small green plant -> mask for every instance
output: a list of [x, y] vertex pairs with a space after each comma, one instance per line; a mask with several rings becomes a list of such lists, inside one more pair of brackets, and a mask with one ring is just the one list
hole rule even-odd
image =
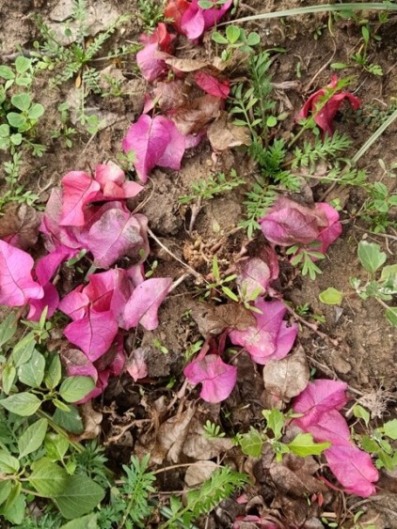
[[375, 40], [380, 40], [376, 35], [371, 35], [371, 31], [369, 25], [367, 24], [361, 27], [361, 33], [363, 42], [358, 52], [352, 55], [352, 60], [357, 64], [364, 70], [369, 73], [378, 76], [382, 76], [383, 72], [382, 68], [379, 64], [371, 63], [368, 56], [368, 48], [372, 39]]
[[311, 248], [303, 248], [297, 245], [292, 246], [286, 250], [286, 254], [292, 256], [290, 261], [293, 266], [299, 266], [301, 270], [303, 276], [309, 276], [311, 280], [315, 280], [317, 275], [322, 273], [321, 269], [315, 264], [315, 261], [325, 259], [325, 255], [321, 252], [317, 251], [316, 250], [317, 245], [313, 244]]
[[214, 472], [210, 478], [202, 484], [197, 489], [188, 491], [186, 496], [185, 506], [180, 499], [175, 497], [171, 497], [169, 507], [162, 508], [161, 513], [168, 521], [159, 526], [159, 529], [194, 529], [193, 522], [201, 516], [208, 514], [223, 500], [231, 496], [235, 491], [244, 486], [247, 482], [247, 475], [232, 470], [228, 467], [221, 467]]
[[385, 315], [387, 319], [393, 326], [397, 326], [397, 307], [388, 305], [385, 301], [392, 301], [397, 292], [397, 265], [388, 265], [384, 266], [387, 258], [386, 253], [382, 252], [378, 244], [365, 241], [360, 241], [358, 248], [358, 256], [360, 263], [368, 274], [368, 280], [363, 283], [359, 278], [350, 278], [350, 281], [357, 294], [363, 299], [373, 298], [385, 308]]
[[138, 4], [139, 16], [143, 24], [145, 29], [149, 31], [153, 31], [157, 27], [158, 23], [164, 21], [164, 2], [152, 0], [138, 0]]
[[69, 116], [69, 108], [68, 103], [64, 102], [59, 104], [57, 108], [59, 112], [60, 118], [57, 129], [54, 129], [51, 135], [52, 139], [61, 139], [64, 143], [67, 148], [72, 148], [73, 144], [73, 138], [77, 133], [74, 127], [69, 126], [70, 121]]
[[4, 178], [6, 185], [6, 189], [0, 198], [0, 213], [7, 204], [12, 203], [32, 205], [39, 199], [38, 195], [30, 191], [27, 191], [24, 186], [19, 185], [19, 180], [22, 161], [22, 156], [20, 152], [15, 152], [10, 161], [4, 162], [3, 166], [4, 172]]
[[184, 204], [197, 203], [206, 200], [210, 200], [221, 194], [228, 192], [244, 184], [246, 182], [239, 177], [236, 171], [232, 169], [227, 177], [224, 173], [219, 173], [212, 175], [206, 180], [202, 180], [196, 183], [192, 184], [191, 194], [179, 197], [180, 204]]
[[258, 430], [252, 426], [246, 434], [236, 434], [234, 441], [240, 447], [243, 453], [252, 457], [260, 457], [265, 443], [269, 444], [272, 448], [275, 454], [277, 461], [281, 461], [284, 454], [291, 453], [301, 457], [306, 457], [310, 455], [319, 455], [331, 445], [327, 442], [321, 443], [315, 443], [311, 434], [305, 433], [298, 434], [293, 440], [288, 443], [284, 443], [282, 439], [286, 425], [293, 416], [290, 414], [285, 414], [276, 409], [262, 411], [263, 415], [266, 421], [266, 426], [264, 430]]
[[353, 415], [364, 422], [367, 431], [363, 434], [353, 434], [363, 449], [375, 457], [375, 463], [378, 469], [384, 468], [390, 471], [395, 470], [397, 466], [397, 450], [393, 447], [391, 442], [397, 440], [397, 419], [387, 421], [377, 428], [371, 429], [369, 425], [370, 421], [370, 414], [365, 408], [358, 404], [353, 407]]
[[[241, 52], [250, 54], [254, 53], [254, 47], [260, 43], [260, 35], [254, 31], [247, 34], [245, 30], [237, 26], [229, 25], [226, 29], [224, 34], [218, 31], [214, 31], [212, 34], [212, 39], [215, 43], [226, 46], [226, 49], [221, 52], [221, 60], [226, 61], [232, 57], [235, 50], [240, 50]], [[211, 6], [215, 5], [211, 1]]]
[[217, 256], [215, 255], [212, 262], [212, 273], [213, 281], [206, 282], [205, 289], [204, 298], [211, 298], [220, 301], [222, 300], [216, 297], [219, 293], [223, 294], [228, 298], [235, 302], [239, 302], [239, 298], [227, 285], [235, 280], [237, 276], [236, 274], [232, 274], [224, 278], [221, 277]]
[[214, 423], [209, 420], [208, 419], [203, 427], [205, 437], [209, 439], [214, 439], [226, 437], [224, 431], [223, 433], [220, 426]]

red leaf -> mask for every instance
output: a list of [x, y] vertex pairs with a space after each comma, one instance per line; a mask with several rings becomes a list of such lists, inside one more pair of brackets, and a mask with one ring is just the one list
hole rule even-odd
[[205, 72], [195, 72], [194, 79], [196, 83], [202, 90], [211, 95], [217, 97], [224, 99], [228, 98], [230, 91], [229, 81], [221, 81], [215, 77]]

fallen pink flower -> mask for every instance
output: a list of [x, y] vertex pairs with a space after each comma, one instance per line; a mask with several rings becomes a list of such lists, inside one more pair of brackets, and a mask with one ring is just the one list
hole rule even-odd
[[201, 358], [199, 353], [199, 357], [187, 365], [184, 370], [184, 374], [189, 382], [194, 385], [201, 383], [202, 387], [200, 397], [207, 402], [216, 403], [220, 402], [228, 398], [232, 391], [236, 383], [237, 377], [237, 367], [226, 364], [218, 354], [209, 354]]
[[368, 453], [364, 452], [351, 443], [350, 444], [338, 445], [333, 446], [324, 451], [324, 454], [331, 471], [349, 494], [354, 494], [363, 497], [368, 497], [375, 493], [376, 489], [374, 483], [379, 480], [379, 473], [375, 467]]
[[230, 86], [228, 81], [222, 81], [211, 75], [205, 72], [199, 71], [194, 74], [194, 79], [196, 83], [202, 90], [211, 95], [223, 99], [227, 99], [230, 93]]
[[80, 227], [84, 225], [86, 221], [84, 214], [84, 206], [94, 200], [100, 190], [100, 184], [94, 180], [89, 174], [82, 171], [71, 171], [64, 176], [61, 181], [63, 193], [62, 194], [62, 213], [60, 221], [60, 226], [75, 226]]
[[149, 245], [147, 235], [147, 219], [144, 215], [138, 214], [134, 215], [126, 208], [120, 208], [117, 203], [108, 203], [97, 212], [95, 218], [99, 218], [90, 227], [86, 232], [82, 233], [80, 239], [83, 243], [85, 248], [93, 254], [94, 258], [94, 264], [98, 267], [103, 268], [107, 268], [124, 256], [132, 257], [136, 262], [145, 260], [149, 252]]
[[263, 295], [269, 291], [270, 295], [273, 291], [270, 286], [271, 282], [278, 278], [279, 270], [277, 255], [271, 247], [268, 247], [263, 250], [260, 257], [254, 257], [249, 259], [242, 264], [241, 268], [236, 280], [239, 290], [244, 300], [250, 301], [254, 301], [258, 296]]
[[140, 116], [137, 122], [131, 125], [123, 142], [123, 150], [126, 152], [134, 151], [135, 155], [134, 163], [139, 179], [145, 184], [148, 179], [149, 173], [155, 166], [166, 167], [176, 170], [180, 169], [182, 158], [186, 147], [185, 142], [185, 138], [178, 130], [172, 121], [162, 116], [151, 117], [145, 114]]
[[100, 190], [95, 198], [96, 201], [109, 200], [121, 200], [134, 197], [143, 190], [143, 187], [138, 183], [131, 181], [127, 181], [123, 170], [113, 163], [109, 162], [110, 163], [97, 165], [95, 169], [94, 179], [100, 184]]
[[171, 0], [166, 7], [165, 12], [165, 16], [173, 19], [174, 27], [181, 33], [185, 35], [191, 40], [195, 40], [200, 37], [208, 29], [216, 25], [232, 5], [232, 0], [228, 1], [221, 6], [208, 9], [204, 9], [199, 6], [199, 0], [192, 0], [190, 3], [183, 0]]
[[333, 242], [338, 238], [342, 231], [342, 227], [339, 221], [339, 215], [336, 210], [326, 203], [316, 203], [313, 208], [309, 208], [287, 198], [280, 197], [277, 201], [264, 217], [259, 220], [262, 232], [268, 241], [276, 245], [285, 246], [291, 246], [297, 244], [306, 245], [317, 241], [320, 245], [319, 251], [324, 253]]
[[[307, 118], [310, 112], [313, 114], [315, 123], [319, 126], [324, 133], [332, 135], [333, 133], [333, 121], [344, 100], [348, 101], [353, 109], [356, 110], [360, 107], [361, 103], [360, 99], [348, 91], [340, 91], [336, 90], [338, 85], [338, 77], [333, 75], [330, 83], [325, 87], [318, 90], [310, 96], [298, 114], [298, 120]], [[323, 105], [321, 101], [325, 99], [330, 91], [336, 91]]]
[[0, 305], [5, 305], [11, 307], [23, 306], [30, 300], [38, 300], [44, 297], [44, 291], [41, 285], [34, 281], [32, 277], [32, 269], [34, 265], [34, 261], [28, 253], [13, 246], [0, 239]]
[[172, 50], [172, 45], [175, 35], [168, 33], [166, 25], [163, 23], [159, 23], [155, 31], [150, 35], [142, 35], [141, 40], [144, 44], [144, 48], [137, 53], [136, 60], [143, 76], [147, 81], [151, 82], [158, 78], [167, 72], [168, 68], [164, 60]]
[[55, 312], [58, 307], [59, 303], [59, 295], [57, 290], [52, 283], [48, 282], [43, 287], [44, 296], [40, 299], [29, 299], [29, 311], [27, 319], [31, 321], [39, 321], [44, 310], [47, 308], [47, 312], [46, 317], [50, 319]]
[[256, 363], [263, 365], [270, 360], [275, 360], [284, 358], [292, 348], [298, 332], [298, 327], [296, 323], [289, 327], [283, 319], [287, 310], [283, 302], [276, 300], [267, 302], [260, 298], [255, 301], [255, 307], [261, 311], [261, 313], [255, 313], [256, 325], [241, 331], [237, 330], [233, 330], [228, 334], [233, 344], [242, 346], [246, 349]]
[[158, 325], [158, 309], [166, 297], [172, 284], [172, 278], [150, 278], [141, 283], [137, 286], [126, 304], [122, 317], [123, 322], [120, 326], [127, 330], [140, 324], [147, 330], [154, 330]]
[[310, 426], [316, 425], [324, 413], [333, 410], [339, 410], [346, 404], [347, 400], [346, 392], [347, 388], [347, 383], [325, 379], [318, 379], [308, 385], [304, 391], [293, 401], [293, 408], [295, 413], [303, 414], [303, 416], [296, 420], [297, 424], [300, 428], [305, 429]]

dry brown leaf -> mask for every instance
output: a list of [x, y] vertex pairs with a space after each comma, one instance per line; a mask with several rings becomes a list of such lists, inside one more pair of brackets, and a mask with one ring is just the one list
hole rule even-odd
[[208, 129], [207, 134], [210, 143], [213, 149], [217, 151], [223, 151], [233, 147], [244, 145], [249, 146], [252, 142], [250, 133], [248, 127], [238, 126], [230, 122], [227, 112], [223, 112], [220, 118], [211, 124]]
[[192, 309], [192, 317], [197, 324], [200, 332], [204, 337], [221, 334], [227, 328], [232, 328], [238, 330], [243, 330], [255, 324], [255, 319], [252, 313], [240, 305], [233, 303], [229, 303], [215, 307], [205, 304], [200, 304]]
[[200, 70], [209, 66], [209, 62], [195, 59], [189, 59], [170, 57], [165, 60], [166, 64], [177, 70], [181, 72], [192, 72]]
[[310, 372], [305, 353], [300, 345], [296, 352], [281, 360], [273, 361], [269, 361], [264, 368], [263, 375], [265, 387], [267, 391], [286, 402], [301, 393], [306, 387], [309, 381]]
[[160, 426], [151, 459], [153, 463], [161, 464], [165, 459], [172, 463], [178, 463], [182, 449], [184, 445], [189, 429], [191, 421], [195, 413], [195, 406], [191, 406], [184, 411], [184, 412], [169, 419]]
[[191, 100], [187, 105], [178, 108], [169, 113], [169, 117], [173, 120], [178, 129], [182, 134], [187, 135], [200, 132], [211, 122], [219, 116], [222, 107], [224, 103], [222, 99], [208, 94]]
[[4, 208], [3, 214], [0, 218], [0, 238], [3, 239], [12, 235], [12, 243], [23, 249], [27, 249], [35, 245], [38, 239], [38, 230], [41, 220], [41, 215], [32, 207], [25, 204], [19, 205], [12, 203]]
[[273, 463], [269, 470], [272, 479], [278, 490], [282, 493], [297, 498], [303, 498], [308, 494], [312, 494], [326, 490], [326, 486], [321, 482], [308, 473], [301, 470], [295, 472], [281, 463]]
[[189, 96], [190, 88], [186, 83], [180, 80], [169, 82], [158, 82], [153, 91], [152, 97], [158, 104], [160, 109], [164, 112], [184, 106], [187, 104]]
[[185, 483], [188, 487], [194, 487], [199, 485], [210, 478], [214, 471], [218, 469], [220, 465], [218, 465], [212, 461], [199, 461], [189, 466], [184, 477]]
[[226, 438], [209, 438], [205, 437], [203, 427], [200, 421], [194, 419], [191, 424], [182, 449], [184, 455], [196, 460], [207, 460], [212, 459], [229, 450], [234, 446], [232, 439]]
[[84, 440], [94, 439], [98, 437], [101, 432], [101, 425], [103, 417], [103, 414], [98, 412], [92, 408], [92, 401], [88, 401], [80, 406], [80, 409], [84, 424], [84, 431], [78, 438], [79, 441]]

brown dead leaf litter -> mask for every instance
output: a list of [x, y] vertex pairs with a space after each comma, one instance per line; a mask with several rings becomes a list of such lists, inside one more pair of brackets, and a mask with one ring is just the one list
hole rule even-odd
[[[96, 437], [106, 446], [111, 468], [117, 470], [129, 461], [132, 453], [139, 455], [150, 452], [155, 468], [170, 467], [158, 475], [160, 489], [165, 493], [202, 483], [220, 461], [249, 473], [253, 482], [245, 491], [247, 502], [239, 503], [231, 498], [220, 505], [202, 527], [227, 529], [238, 514], [272, 515], [288, 527], [325, 528], [319, 517], [325, 512], [350, 528], [353, 511], [364, 509], [363, 519], [378, 529], [397, 528], [396, 475], [385, 472], [379, 484], [379, 495], [364, 501], [347, 501], [344, 495], [321, 484], [315, 476], [320, 467], [312, 457], [301, 459], [289, 455], [279, 464], [268, 449], [259, 460], [245, 457], [233, 446], [232, 437], [262, 423], [261, 410], [283, 400], [288, 401], [304, 387], [312, 368], [317, 376], [336, 377], [347, 382], [358, 399], [370, 409], [374, 417], [393, 417], [396, 393], [397, 332], [385, 321], [382, 309], [373, 301], [348, 298], [339, 309], [319, 303], [318, 294], [329, 286], [348, 292], [349, 277], [361, 275], [356, 256], [357, 245], [363, 234], [359, 223], [347, 222], [343, 235], [330, 250], [316, 281], [298, 277], [286, 261], [282, 267], [283, 296], [296, 307], [309, 304], [313, 313], [324, 316], [322, 324], [311, 319], [310, 327], [302, 325], [294, 354], [284, 361], [268, 364], [261, 373], [246, 354], [237, 355], [238, 383], [230, 398], [221, 405], [208, 405], [183, 383], [184, 356], [197, 342], [219, 332], [239, 317], [229, 305], [199, 300], [200, 277], [210, 280], [212, 259], [216, 254], [222, 273], [232, 273], [242, 256], [257, 254], [260, 239], [249, 242], [244, 232], [236, 229], [244, 213], [242, 203], [255, 169], [242, 148], [223, 150], [215, 156], [206, 142], [187, 155], [179, 172], [154, 170], [140, 211], [149, 218], [149, 226], [161, 243], [151, 240], [152, 262], [157, 261], [156, 275], [177, 277], [189, 271], [180, 261], [197, 271], [171, 294], [160, 310], [160, 325], [154, 332], [132, 333], [127, 344], [131, 351], [139, 344], [148, 366], [147, 376], [136, 385], [128, 374], [113, 380], [103, 396], [84, 409], [87, 439]], [[28, 158], [22, 168], [22, 181], [29, 183], [32, 192], [40, 192], [42, 205], [48, 198], [48, 187], [57, 184], [61, 176], [71, 170], [87, 170], [106, 160], [116, 160], [123, 135], [142, 110], [146, 86], [136, 73], [133, 57], [123, 61], [102, 61], [99, 67], [122, 81], [121, 97], [90, 96], [89, 107], [106, 118], [106, 126], [92, 139], [78, 128], [72, 149], [66, 149], [59, 140], [51, 138], [51, 130], [59, 126], [58, 105], [65, 101], [74, 102], [76, 88], [72, 81], [56, 89], [48, 85], [49, 71], [38, 78], [34, 87], [35, 99], [46, 107], [37, 140], [48, 147], [42, 159]], [[328, 83], [330, 75], [329, 62], [345, 62], [359, 46], [360, 29], [350, 20], [339, 20], [333, 27], [333, 35], [328, 31], [326, 14], [249, 23], [244, 27], [261, 34], [263, 48], [284, 47], [285, 53], [279, 54], [271, 67], [279, 112], [290, 112], [279, 133], [288, 138], [294, 125], [294, 115], [311, 91]], [[2, 62], [20, 48], [28, 51], [39, 36], [32, 15], [39, 15], [56, 28], [63, 24], [62, 1], [3, 2], [0, 7], [0, 53]], [[371, 52], [371, 60], [382, 65], [385, 75], [377, 78], [357, 69], [356, 95], [362, 99], [364, 109], [387, 108], [396, 93], [397, 17], [392, 15], [380, 31], [382, 40]], [[219, 172], [227, 173], [233, 168], [248, 184], [201, 205], [190, 232], [191, 208], [179, 205], [178, 198], [189, 193], [192, 184]], [[379, 157], [388, 165], [397, 160], [396, 123], [375, 144], [361, 162], [376, 180], [379, 174]], [[93, 2], [92, 34], [105, 28], [114, 14], [137, 13], [136, 1]], [[33, 212], [22, 206], [8, 212], [11, 218], [1, 224], [1, 237], [17, 229], [31, 243], [37, 221]], [[236, 18], [267, 10], [277, 10], [328, 2], [246, 0], [240, 3]], [[112, 45], [136, 40], [143, 29], [136, 15], [112, 38]], [[359, 124], [348, 130], [343, 120], [336, 126], [354, 139], [354, 153], [377, 126]], [[185, 41], [177, 52], [178, 57], [212, 60], [215, 50], [206, 36], [201, 57]], [[339, 197], [352, 218], [362, 199], [357, 192], [337, 189], [331, 198]], [[208, 440], [202, 427], [208, 419], [221, 425], [227, 436]], [[396, 238], [387, 241], [389, 255], [396, 255]], [[257, 526], [246, 521], [243, 529], [251, 529]], [[211, 130], [221, 144], [220, 130]], [[244, 75], [244, 67], [240, 65], [236, 76]], [[306, 353], [311, 366], [306, 365], [302, 352]], [[369, 235], [370, 240], [381, 241], [377, 236]], [[323, 495], [320, 503], [312, 495]], [[223, 130], [233, 137], [234, 130]]]

